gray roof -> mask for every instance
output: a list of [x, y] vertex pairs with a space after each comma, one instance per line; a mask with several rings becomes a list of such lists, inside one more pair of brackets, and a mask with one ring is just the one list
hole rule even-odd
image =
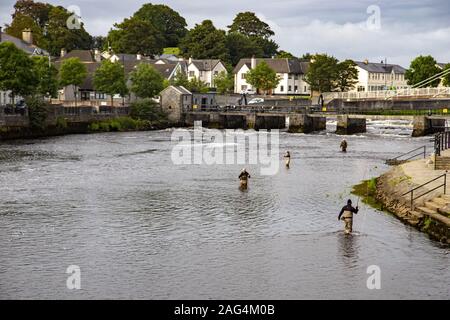
[[398, 65], [394, 64], [390, 64], [378, 63], [368, 62], [367, 64], [364, 62], [358, 61], [354, 61], [359, 67], [369, 72], [374, 73], [391, 73], [393, 72], [399, 74], [404, 74], [406, 71], [406, 69]]
[[178, 86], [170, 85], [161, 92], [163, 92], [169, 90], [174, 90], [180, 94], [187, 95], [192, 95], [192, 93], [184, 87], [182, 86]]
[[15, 44], [17, 48], [21, 49], [27, 53], [27, 54], [34, 55], [48, 55], [48, 52], [43, 49], [40, 48], [33, 44], [30, 44], [26, 42], [21, 39], [14, 37], [3, 32], [0, 32], [1, 34], [1, 39], [0, 43], [7, 42], [11, 42]]
[[193, 58], [192, 62], [197, 68], [200, 71], [210, 71], [219, 63], [221, 63], [221, 60], [217, 59], [203, 59], [199, 60], [199, 59], [194, 60]]
[[450, 64], [450, 63], [437, 63], [437, 65], [440, 69], [444, 69], [447, 64]]
[[[262, 62], [266, 62], [269, 67], [278, 73], [304, 74], [305, 74], [309, 66], [309, 62], [293, 58], [292, 59], [284, 58], [256, 58], [256, 66]], [[234, 69], [232, 73], [237, 73], [241, 69], [244, 64], [249, 68], [251, 68], [251, 58], [244, 58], [246, 59], [241, 59]]]

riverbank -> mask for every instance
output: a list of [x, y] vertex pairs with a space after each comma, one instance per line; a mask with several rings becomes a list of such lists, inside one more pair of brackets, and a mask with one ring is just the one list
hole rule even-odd
[[[411, 207], [411, 197], [409, 191], [445, 173], [445, 170], [434, 170], [428, 159], [420, 159], [399, 165], [392, 168], [387, 172], [376, 178], [364, 181], [360, 184], [354, 186], [352, 193], [361, 196], [364, 202], [379, 210], [386, 210], [405, 223], [414, 227], [427, 234], [433, 239], [445, 244], [450, 245], [450, 196], [444, 194], [443, 189], [438, 186], [443, 184], [443, 179], [439, 179], [425, 186], [421, 187], [414, 193], [414, 197], [426, 193], [428, 193], [414, 201], [413, 210]], [[447, 190], [450, 190], [448, 183], [447, 184]]]

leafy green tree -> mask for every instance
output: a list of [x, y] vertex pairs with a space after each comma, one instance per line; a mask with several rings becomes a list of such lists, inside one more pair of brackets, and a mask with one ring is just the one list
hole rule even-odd
[[59, 82], [61, 87], [72, 86], [74, 92], [75, 98], [75, 106], [77, 103], [78, 87], [83, 83], [87, 76], [87, 69], [85, 65], [77, 58], [68, 58], [62, 62], [59, 72]]
[[17, 18], [18, 15], [27, 16], [32, 18], [34, 22], [42, 28], [44, 28], [49, 19], [49, 14], [53, 6], [47, 3], [35, 2], [32, 0], [18, 0], [14, 6], [15, 11], [12, 15], [13, 20]]
[[209, 91], [209, 87], [207, 86], [205, 82], [196, 77], [194, 77], [190, 79], [186, 88], [191, 92], [206, 93]]
[[232, 23], [229, 27], [229, 32], [237, 32], [250, 37], [259, 37], [267, 39], [275, 34], [274, 33], [268, 24], [262, 21], [257, 17], [255, 13], [251, 12], [242, 12], [237, 14]]
[[234, 79], [233, 74], [222, 71], [214, 78], [214, 82], [218, 93], [223, 94], [233, 92], [234, 86]]
[[21, 14], [17, 14], [13, 20], [11, 24], [6, 26], [5, 31], [6, 33], [19, 39], [22, 39], [22, 31], [25, 29], [31, 29], [33, 36], [33, 44], [34, 44], [40, 47], [46, 47], [46, 40], [44, 39], [43, 32], [42, 28], [34, 21], [32, 17], [25, 15]]
[[177, 47], [181, 39], [188, 33], [186, 28], [187, 24], [184, 18], [180, 14], [169, 7], [170, 6], [159, 4], [153, 4], [149, 3], [143, 5], [133, 16], [150, 23], [164, 36], [163, 47]]
[[178, 70], [175, 75], [173, 79], [171, 80], [171, 84], [175, 86], [182, 86], [186, 88], [188, 87], [189, 83], [189, 82], [188, 78], [186, 74], [180, 70]]
[[335, 58], [326, 54], [316, 54], [313, 58], [312, 62], [310, 63], [308, 71], [306, 75], [306, 81], [310, 86], [312, 91], [326, 92], [330, 92], [334, 90], [336, 82], [338, 78], [338, 60]]
[[97, 91], [110, 95], [111, 101], [111, 106], [113, 106], [113, 99], [115, 94], [118, 94], [123, 97], [128, 93], [124, 69], [123, 65], [119, 63], [114, 63], [109, 60], [104, 60], [94, 73], [94, 77], [93, 81], [96, 92]]
[[285, 58], [292, 59], [296, 57], [289, 52], [283, 51], [285, 50], [281, 50], [276, 54], [276, 58]]
[[345, 60], [338, 63], [337, 68], [337, 77], [335, 85], [341, 92], [348, 91], [354, 87], [358, 81], [358, 71], [356, 67], [356, 63], [352, 60]]
[[152, 98], [158, 95], [164, 88], [164, 79], [162, 75], [154, 68], [150, 65], [145, 63], [140, 63], [137, 67], [130, 75], [131, 85], [131, 90], [137, 97], [145, 99], [146, 98]]
[[220, 59], [224, 61], [229, 61], [229, 55], [226, 46], [226, 40], [225, 31], [216, 29], [211, 20], [205, 20], [200, 24], [196, 24], [194, 28], [189, 31], [186, 36], [181, 42], [179, 46], [185, 57], [192, 57], [196, 59]]
[[34, 56], [32, 59], [34, 63], [33, 70], [38, 79], [38, 83], [35, 89], [37, 94], [43, 97], [51, 97], [56, 98], [58, 91], [58, 71], [53, 64], [50, 63], [48, 57], [38, 56]]
[[7, 91], [11, 91], [13, 103], [15, 103], [15, 98], [17, 95], [26, 96], [33, 93], [38, 82], [37, 76], [33, 70], [33, 62], [26, 53], [19, 49], [11, 42], [5, 42], [0, 44], [0, 90]]
[[309, 53], [306, 53], [304, 54], [300, 57], [300, 60], [304, 60], [309, 61], [315, 56]]
[[[448, 73], [444, 76], [443, 82], [443, 85], [449, 87], [450, 85], [450, 72]], [[450, 70], [450, 63], [444, 66], [444, 70]]]
[[137, 101], [133, 102], [130, 107], [130, 115], [133, 119], [155, 121], [161, 121], [167, 119], [167, 115], [163, 111], [159, 105], [159, 104], [151, 99], [147, 98]]
[[252, 56], [259, 57], [264, 57], [264, 52], [260, 45], [252, 38], [236, 32], [226, 34], [226, 46], [229, 52], [229, 61], [233, 66], [237, 65], [241, 58], [247, 58]]
[[[413, 86], [435, 75], [440, 72], [440, 71], [436, 64], [436, 60], [432, 56], [428, 55], [429, 56], [419, 56], [414, 59], [411, 63], [405, 74], [405, 77], [407, 80], [408, 85], [412, 85]], [[440, 79], [437, 79], [426, 85], [428, 87], [436, 87], [440, 84]]]
[[119, 24], [115, 24], [116, 29], [110, 31], [107, 38], [113, 50], [118, 53], [140, 54], [151, 55], [161, 54], [164, 47], [164, 36], [159, 30], [155, 28], [153, 24], [147, 21], [133, 17], [125, 20]]
[[263, 90], [265, 94], [269, 91], [276, 88], [278, 84], [281, 79], [280, 78], [273, 69], [272, 70], [264, 60], [254, 68], [247, 73], [246, 80], [250, 85], [258, 89]]
[[264, 58], [271, 58], [277, 54], [278, 50], [279, 47], [277, 43], [271, 39], [268, 39], [260, 37], [255, 37], [253, 38], [252, 38], [261, 49], [262, 49]]

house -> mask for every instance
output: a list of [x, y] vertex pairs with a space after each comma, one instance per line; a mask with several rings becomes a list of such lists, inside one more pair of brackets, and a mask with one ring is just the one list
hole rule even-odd
[[[84, 102], [91, 101], [97, 104], [101, 104], [105, 105], [110, 104], [110, 96], [95, 90], [93, 80], [95, 72], [105, 58], [105, 55], [96, 50], [74, 50], [68, 53], [62, 50], [60, 58], [55, 62], [55, 66], [59, 68], [62, 62], [68, 58], [77, 57], [86, 67], [88, 74], [82, 85], [77, 88], [77, 99]], [[155, 64], [155, 60], [145, 59], [141, 55], [118, 54], [112, 54], [106, 58], [116, 63], [121, 63], [124, 67], [124, 71], [127, 78], [129, 78], [130, 73], [141, 63], [149, 64], [157, 70], [166, 80], [170, 80], [174, 78], [178, 70], [181, 70], [181, 66], [177, 63], [165, 64]], [[75, 101], [75, 96], [74, 88], [71, 85], [60, 90], [59, 100], [64, 101]], [[120, 105], [134, 101], [137, 98], [132, 94], [124, 98], [117, 95], [113, 97], [114, 105]], [[128, 84], [131, 85], [130, 80], [128, 80]]]
[[[33, 44], [33, 35], [31, 30], [27, 29], [23, 30], [22, 35], [22, 39], [17, 38], [2, 32], [2, 28], [0, 26], [0, 43], [9, 42], [13, 43], [18, 48], [22, 50], [26, 53], [31, 56], [48, 56], [49, 58], [49, 53], [43, 49], [40, 48]], [[9, 92], [4, 91], [0, 91], [0, 105], [12, 104], [12, 99]], [[20, 98], [16, 97], [16, 101]]]
[[214, 87], [214, 78], [221, 72], [227, 72], [226, 68], [224, 64], [221, 60], [217, 59], [201, 59], [203, 60], [193, 59], [189, 58], [187, 65], [188, 79], [190, 80], [196, 78], [204, 82], [209, 87]]
[[310, 95], [310, 87], [305, 80], [305, 76], [310, 62], [292, 58], [294, 59], [282, 58], [253, 58], [241, 59], [233, 70], [235, 83], [234, 87], [235, 93], [240, 93], [247, 90], [258, 91], [258, 88], [253, 88], [246, 80], [247, 73], [263, 61], [266, 62], [269, 67], [275, 71], [280, 78], [280, 81], [278, 85], [270, 94], [291, 95], [295, 94], [304, 95]]
[[406, 69], [398, 65], [394, 64], [377, 63], [369, 62], [367, 59], [363, 61], [355, 61], [358, 72], [358, 81], [352, 91], [357, 91], [362, 92], [392, 89], [403, 89], [409, 87], [405, 78]]
[[183, 112], [192, 108], [192, 93], [188, 90], [182, 86], [173, 86], [171, 85], [164, 89], [160, 94], [160, 103], [162, 110], [168, 114], [168, 118], [171, 123], [178, 124], [181, 122]]

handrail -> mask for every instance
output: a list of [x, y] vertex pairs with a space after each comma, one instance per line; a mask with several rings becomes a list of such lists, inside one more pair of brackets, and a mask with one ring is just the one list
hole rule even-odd
[[445, 132], [440, 132], [436, 134], [435, 135], [434, 144], [435, 154], [436, 156], [440, 156], [442, 151], [446, 150], [446, 149], [450, 148], [450, 131], [443, 131]]
[[[401, 195], [404, 196], [410, 193], [411, 195], [410, 194], [411, 209], [413, 209], [413, 204], [414, 200], [415, 200], [441, 187], [445, 188], [444, 189], [444, 194], [446, 194], [446, 173], [445, 173], [421, 185], [414, 188], [403, 194]], [[418, 196], [414, 197], [414, 191], [415, 191], [420, 188], [425, 186], [426, 185], [439, 179], [441, 178], [444, 177], [444, 183], [434, 188], [423, 193]]]
[[[395, 163], [397, 161], [407, 161], [417, 156], [422, 155], [423, 155], [424, 160], [426, 157], [426, 145], [424, 145], [422, 146], [405, 153], [398, 156], [394, 158], [388, 159], [386, 161], [387, 164], [391, 163]], [[423, 149], [424, 150], [419, 153], [415, 154], [405, 159], [399, 160], [398, 159], [402, 157], [410, 154], [421, 149]]]

